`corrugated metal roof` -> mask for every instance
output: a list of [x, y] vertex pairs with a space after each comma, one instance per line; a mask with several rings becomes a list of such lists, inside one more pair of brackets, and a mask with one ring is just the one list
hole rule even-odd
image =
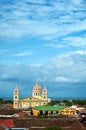
[[68, 107], [66, 106], [35, 106], [34, 109], [41, 110], [60, 110]]

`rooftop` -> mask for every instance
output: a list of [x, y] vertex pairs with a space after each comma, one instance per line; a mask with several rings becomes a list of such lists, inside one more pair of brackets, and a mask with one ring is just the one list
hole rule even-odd
[[14, 120], [12, 119], [7, 119], [3, 120], [5, 119], [0, 119], [0, 126], [3, 126], [3, 128], [10, 128], [14, 127]]
[[68, 106], [35, 106], [34, 109], [41, 110], [60, 110], [66, 108]]

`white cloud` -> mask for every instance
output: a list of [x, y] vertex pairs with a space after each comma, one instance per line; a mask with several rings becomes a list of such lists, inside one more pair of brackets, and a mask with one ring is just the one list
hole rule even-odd
[[68, 37], [64, 38], [64, 41], [70, 45], [78, 47], [82, 46], [80, 47], [86, 46], [86, 38], [82, 37], [78, 37], [70, 36], [72, 37]]
[[80, 4], [84, 1], [82, 0], [72, 0], [72, 3], [75, 5], [79, 5], [77, 6], [82, 5]]
[[78, 80], [74, 79], [67, 78], [62, 76], [57, 76], [59, 77], [56, 77], [54, 81], [57, 82], [70, 82], [68, 83], [72, 82], [75, 83], [73, 82], [78, 82]]
[[9, 52], [9, 50], [5, 49], [1, 49], [0, 52], [0, 54], [5, 54]]
[[[29, 84], [29, 81], [34, 81], [38, 80], [42, 82], [56, 82], [55, 86], [52, 87], [60, 87], [61, 83], [62, 84], [64, 88], [64, 84], [68, 84], [68, 88], [73, 82], [75, 87], [77, 82], [84, 84], [85, 81], [86, 83], [86, 51], [86, 1], [84, 0], [61, 0], [63, 1], [57, 0], [39, 0], [24, 0], [18, 1], [18, 0], [6, 2], [6, 0], [1, 0], [3, 1], [0, 1], [0, 41], [1, 46], [0, 47], [0, 60], [2, 60], [5, 65], [0, 65], [0, 81], [3, 82], [0, 86], [4, 86], [3, 84], [5, 83], [5, 85], [10, 86], [10, 90], [11, 89], [11, 82], [12, 84], [13, 82], [12, 87], [17, 83], [21, 83], [23, 85]], [[22, 46], [23, 43], [26, 47], [28, 43], [33, 50], [33, 52], [24, 49], [23, 51], [15, 50], [16, 47]], [[36, 39], [36, 44], [40, 46], [38, 50], [34, 51], [34, 48], [36, 47], [32, 47], [31, 43], [35, 41], [33, 40]], [[9, 43], [13, 38], [13, 40], [10, 44], [10, 45], [13, 43], [17, 43], [14, 48], [12, 48], [13, 46], [6, 46], [9, 50], [5, 49], [1, 48], [6, 45], [8, 45]], [[43, 58], [46, 58], [49, 62], [48, 61], [45, 65], [39, 63], [40, 59], [45, 63], [45, 59], [44, 59], [43, 60], [41, 56], [44, 54]], [[8, 53], [10, 49], [10, 54], [6, 56], [6, 58], [9, 65], [6, 65], [6, 63], [5, 59], [3, 60], [3, 54], [8, 54]], [[23, 63], [31, 63], [26, 65], [22, 64], [20, 59], [22, 59]], [[27, 43], [22, 41], [24, 37], [25, 40], [29, 39]], [[30, 57], [33, 53], [34, 52], [35, 52], [36, 56]], [[42, 47], [43, 47], [43, 51], [42, 55], [39, 55], [42, 50]], [[43, 42], [37, 43], [39, 38], [39, 41], [45, 40]], [[40, 43], [47, 43], [42, 46], [41, 45]], [[16, 39], [20, 40], [18, 42], [14, 41]], [[4, 39], [6, 43], [2, 45]], [[55, 49], [55, 52], [50, 52]], [[16, 65], [11, 64], [14, 63], [16, 62]], [[64, 53], [64, 51], [67, 52], [68, 50], [68, 53]], [[55, 54], [59, 54], [56, 57]], [[30, 56], [29, 57], [24, 57], [26, 56]], [[39, 61], [39, 62], [36, 62], [36, 60]], [[46, 57], [46, 53], [47, 55], [47, 59]], [[31, 58], [33, 58], [33, 62], [32, 60]], [[13, 1], [13, 4], [9, 4], [12, 3]], [[51, 59], [49, 58], [54, 57]], [[22, 49], [22, 47], [19, 48]], [[80, 85], [79, 83], [78, 86]], [[48, 86], [51, 87], [53, 86]]]
[[[67, 41], [68, 44], [70, 44], [68, 40], [67, 37], [72, 33], [76, 33], [80, 31], [86, 30], [85, 10], [85, 6], [84, 5], [86, 4], [85, 1], [81, 0], [73, 1], [75, 0], [70, 1], [66, 1], [64, 0], [63, 2], [57, 1], [52, 1], [48, 2], [45, 0], [38, 1], [34, 0], [35, 1], [28, 0], [24, 0], [26, 1], [16, 1], [14, 5], [4, 5], [2, 4], [1, 8], [3, 17], [0, 24], [0, 30], [2, 30], [0, 34], [0, 36], [10, 37], [14, 37], [19, 38], [30, 35], [28, 36], [36, 37], [40, 36], [42, 39], [51, 40], [51, 41], [59, 38], [60, 37], [66, 36], [65, 40], [64, 38], [63, 40]], [[81, 45], [80, 44], [80, 43], [76, 37], [73, 41], [74, 37], [70, 37], [72, 38], [70, 40], [75, 43], [72, 43], [71, 44], [75, 46]], [[85, 38], [82, 39], [84, 40], [79, 40], [84, 43], [85, 45]], [[7, 12], [7, 10], [9, 10], [12, 12]], [[66, 5], [67, 7], [65, 11], [65, 9]], [[30, 4], [28, 3], [29, 1], [30, 3]], [[84, 18], [83, 19], [83, 20], [80, 19]], [[76, 43], [75, 42], [76, 40], [77, 43]], [[49, 4], [51, 5], [46, 5]], [[74, 11], [76, 12], [73, 12]], [[81, 37], [80, 38], [78, 37], [80, 39]], [[66, 44], [65, 45], [66, 47]]]
[[86, 51], [80, 50], [79, 50], [75, 52], [77, 53], [75, 54], [86, 55]]
[[5, 81], [17, 83], [20, 82], [25, 82], [27, 83], [29, 81], [36, 81], [37, 79], [44, 82], [50, 82], [65, 83], [69, 83], [67, 84], [74, 83], [83, 82], [83, 84], [86, 80], [86, 53], [83, 54], [81, 53], [85, 51], [77, 51], [68, 54], [60, 55], [59, 57], [59, 55], [54, 58], [47, 63], [43, 65], [38, 64], [40, 63], [31, 64], [23, 65], [25, 64], [8, 65], [0, 65], [0, 80], [5, 82]]
[[40, 67], [42, 65], [38, 63], [34, 63], [36, 64], [29, 64], [33, 67]]
[[13, 56], [20, 57], [24, 56], [28, 56], [32, 55], [32, 52], [30, 51], [26, 51], [28, 52], [23, 52], [12, 55]]
[[[45, 66], [46, 66], [45, 68], [49, 73], [49, 79], [55, 81], [55, 80], [59, 81], [60, 79], [65, 81], [72, 82], [78, 82], [85, 81], [86, 80], [85, 76], [86, 78], [86, 68], [85, 70], [86, 66], [86, 62], [85, 57], [86, 59], [86, 54], [82, 55], [80, 53], [74, 52], [70, 52], [72, 53], [61, 55], [59, 55], [52, 59], [51, 62], [47, 63]], [[58, 75], [62, 75], [61, 77]]]
[[59, 45], [58, 41], [57, 43], [46, 43], [43, 45], [47, 47], [58, 48], [64, 48], [65, 46], [65, 44], [61, 43]]

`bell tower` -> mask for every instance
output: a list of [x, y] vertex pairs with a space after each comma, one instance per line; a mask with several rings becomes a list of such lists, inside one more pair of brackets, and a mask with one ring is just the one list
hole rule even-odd
[[45, 85], [44, 84], [44, 89], [42, 91], [42, 97], [44, 100], [48, 100], [48, 92]]
[[19, 99], [19, 90], [17, 85], [16, 88], [14, 90], [14, 94], [13, 98], [14, 102], [13, 106], [14, 108], [18, 108], [19, 107], [18, 103]]

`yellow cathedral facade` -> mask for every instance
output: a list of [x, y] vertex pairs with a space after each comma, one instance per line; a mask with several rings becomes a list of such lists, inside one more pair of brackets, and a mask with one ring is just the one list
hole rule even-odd
[[32, 90], [32, 96], [28, 96], [28, 97], [21, 99], [19, 97], [19, 90], [17, 86], [14, 90], [13, 99], [13, 108], [18, 109], [28, 108], [32, 107], [39, 106], [47, 105], [50, 100], [49, 98], [48, 100], [48, 92], [46, 87], [45, 85], [43, 89], [42, 89], [38, 82], [37, 80], [36, 83]]

